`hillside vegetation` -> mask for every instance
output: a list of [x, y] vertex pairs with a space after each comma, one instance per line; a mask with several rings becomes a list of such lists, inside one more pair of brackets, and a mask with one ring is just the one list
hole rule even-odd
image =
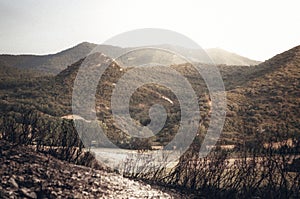
[[[292, 135], [299, 135], [299, 117], [297, 109], [299, 105], [299, 47], [297, 47], [256, 66], [235, 66], [219, 65], [220, 70], [223, 77], [228, 99], [228, 106], [227, 117], [224, 128], [224, 137], [237, 134], [237, 143], [239, 137], [247, 135], [251, 139], [258, 130], [264, 131], [266, 135], [271, 135], [279, 128], [284, 128]], [[6, 67], [1, 71], [4, 78], [0, 83], [2, 117], [10, 116], [15, 119], [32, 110], [47, 120], [56, 120], [60, 123], [64, 120], [60, 117], [72, 114], [71, 105], [73, 83], [83, 58], [54, 77], [35, 77], [27, 73], [11, 67]], [[168, 111], [168, 118], [165, 127], [156, 138], [150, 138], [155, 142], [165, 137], [164, 144], [169, 141], [177, 130], [180, 119], [180, 107], [175, 95], [169, 89], [153, 84], [143, 86], [136, 91], [131, 98], [130, 109], [132, 118], [142, 125], [149, 123], [148, 109], [154, 104], [162, 104]], [[110, 100], [114, 85], [122, 75], [131, 69], [129, 68], [123, 70], [114, 62], [105, 72], [98, 86], [96, 105], [97, 116], [107, 128], [107, 136], [117, 140], [121, 137], [128, 144], [130, 138], [116, 127], [111, 115]], [[191, 83], [199, 98], [200, 108], [203, 128], [207, 128], [209, 121], [209, 95], [204, 81], [191, 64], [180, 64], [171, 66], [187, 78]], [[165, 98], [171, 99], [174, 103], [170, 104]], [[134, 79], [128, 84], [135, 84]], [[273, 132], [266, 133], [268, 129]]]

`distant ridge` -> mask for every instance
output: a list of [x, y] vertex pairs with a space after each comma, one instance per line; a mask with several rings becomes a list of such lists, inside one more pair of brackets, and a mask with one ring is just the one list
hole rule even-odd
[[[67, 49], [55, 54], [45, 55], [0, 55], [0, 64], [5, 66], [18, 68], [21, 69], [30, 69], [37, 70], [49, 74], [57, 74], [68, 66], [72, 64], [85, 57], [89, 53], [97, 46], [97, 51], [102, 52], [108, 55], [117, 55], [123, 52], [130, 50], [132, 48], [124, 48], [108, 45], [99, 45], [87, 42], [83, 42], [71, 48]], [[215, 64], [236, 65], [256, 65], [260, 63], [259, 61], [255, 61], [221, 49], [208, 49], [206, 52]], [[194, 61], [206, 63], [208, 62], [205, 53], [205, 51], [197, 49], [189, 49], [181, 47], [169, 45], [160, 45], [156, 46], [172, 50], [176, 49], [176, 51]]]
[[55, 54], [45, 55], [0, 55], [0, 63], [7, 65], [5, 66], [10, 66], [22, 69], [31, 69], [36, 70], [47, 73], [54, 74], [58, 73], [69, 65], [73, 63], [86, 56], [96, 45], [88, 42], [83, 42], [73, 47], [60, 52]]
[[251, 59], [244, 57], [234, 53], [229, 52], [219, 48], [209, 48], [211, 49], [206, 49], [206, 51], [210, 57], [215, 63], [216, 64], [235, 65], [256, 65], [262, 62], [258, 61], [252, 60]]

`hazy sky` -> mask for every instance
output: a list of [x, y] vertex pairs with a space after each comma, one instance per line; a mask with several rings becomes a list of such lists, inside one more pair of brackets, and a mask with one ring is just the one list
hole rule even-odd
[[45, 54], [54, 53], [85, 41], [99, 44], [117, 34], [137, 28], [164, 28], [182, 33], [195, 41], [204, 48], [219, 47], [242, 55], [250, 58], [263, 61], [281, 52], [300, 44], [300, 0], [294, 0], [250, 0], [246, 1], [238, 0], [186, 0], [182, 1], [170, 0], [93, 0], [69, 0], [0, 0], [0, 53], [11, 54]]

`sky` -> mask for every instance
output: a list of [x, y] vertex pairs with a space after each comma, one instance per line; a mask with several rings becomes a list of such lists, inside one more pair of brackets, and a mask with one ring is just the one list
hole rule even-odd
[[300, 44], [300, 0], [284, 0], [280, 1], [272, 0], [173, 0], [76, 0], [69, 1], [65, 0], [0, 0], [0, 54], [46, 54], [55, 53], [85, 41], [100, 44], [120, 33], [141, 28], [162, 28], [178, 32], [190, 38], [204, 48], [211, 48], [218, 47], [256, 60], [263, 61], [275, 55]]

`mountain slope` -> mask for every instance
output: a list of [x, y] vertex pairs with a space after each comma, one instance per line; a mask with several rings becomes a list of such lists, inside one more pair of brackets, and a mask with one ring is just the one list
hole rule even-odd
[[[299, 134], [299, 111], [300, 80], [299, 69], [299, 46], [298, 46], [256, 66], [219, 66], [226, 86], [228, 104], [227, 117], [224, 129], [224, 135], [235, 135], [236, 140], [229, 143], [240, 142], [243, 135], [247, 134], [249, 140], [253, 140], [256, 133], [260, 131], [270, 132], [266, 134], [272, 135], [283, 132], [290, 136]], [[34, 109], [52, 117], [60, 117], [72, 114], [72, 95], [74, 80], [83, 60], [83, 59], [69, 66], [56, 76], [52, 77], [20, 80], [16, 79], [0, 82], [1, 103], [0, 104], [1, 112], [6, 113], [18, 112], [19, 115], [25, 109]], [[130, 115], [138, 123], [145, 126], [151, 121], [148, 114], [150, 107], [154, 104], [161, 104], [166, 108], [168, 115], [167, 123], [157, 138], [150, 138], [154, 141], [161, 140], [163, 144], [172, 139], [173, 133], [177, 132], [180, 116], [180, 106], [176, 97], [170, 89], [153, 84], [148, 84], [136, 90], [130, 101]], [[126, 148], [132, 140], [116, 126], [111, 113], [111, 94], [117, 81], [131, 68], [120, 68], [115, 62], [105, 71], [98, 86], [96, 105], [96, 112], [98, 119], [106, 125], [108, 134], [111, 139], [123, 140], [123, 143], [117, 143]], [[187, 78], [198, 95], [202, 120], [205, 127], [209, 124], [209, 108], [208, 104], [209, 98], [205, 84], [195, 69], [189, 64], [183, 64], [170, 66]], [[129, 84], [135, 84], [136, 79], [130, 79]], [[105, 58], [103, 54], [99, 53], [99, 56]], [[144, 78], [141, 73], [140, 78]]]
[[228, 101], [228, 112], [227, 123], [225, 127], [225, 131], [231, 129], [242, 132], [247, 136], [252, 137], [259, 133], [263, 133], [259, 136], [270, 135], [276, 136], [273, 138], [278, 140], [282, 136], [295, 138], [300, 136], [300, 81], [300, 45], [268, 60], [260, 65], [259, 66], [265, 69], [260, 71], [256, 74], [256, 77], [246, 83], [242, 87], [231, 90], [227, 93]]

